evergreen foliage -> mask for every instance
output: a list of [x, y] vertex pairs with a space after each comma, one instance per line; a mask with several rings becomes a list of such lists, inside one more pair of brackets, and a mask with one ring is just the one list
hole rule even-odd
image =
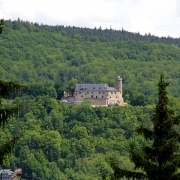
[[158, 84], [158, 102], [155, 109], [155, 112], [152, 119], [153, 126], [153, 130], [140, 126], [137, 130], [138, 133], [144, 136], [144, 137], [147, 142], [142, 148], [143, 149], [139, 149], [133, 144], [131, 145], [130, 152], [130, 157], [131, 161], [135, 163], [135, 169], [139, 169], [144, 172], [130, 172], [125, 170], [121, 170], [115, 163], [111, 163], [114, 170], [114, 175], [112, 179], [119, 179], [123, 177], [136, 179], [161, 180], [176, 180], [180, 179], [180, 174], [178, 171], [180, 167], [180, 158], [179, 147], [180, 135], [177, 131], [177, 126], [180, 122], [180, 116], [177, 116], [174, 111], [169, 108], [168, 105], [169, 100], [168, 100], [166, 88], [170, 84], [164, 81], [164, 75], [160, 75], [160, 80]]
[[[18, 106], [8, 107], [6, 108], [2, 107], [2, 106], [1, 102], [3, 97], [9, 96], [9, 93], [15, 91], [15, 92], [19, 91], [20, 87], [20, 86], [12, 82], [7, 82], [0, 80], [0, 126], [1, 128], [5, 128], [5, 124], [6, 126], [8, 124], [8, 120], [18, 114], [20, 107]], [[13, 139], [8, 142], [5, 143], [0, 145], [0, 165], [2, 165], [4, 160], [6, 157], [6, 156], [10, 154], [13, 148], [17, 142], [18, 141], [18, 137], [14, 137]]]
[[[18, 113], [20, 108], [19, 106], [4, 108], [2, 105], [2, 98], [9, 96], [10, 92], [18, 92], [20, 88], [20, 86], [19, 85], [12, 82], [8, 82], [1, 80], [0, 81], [0, 127], [3, 128], [7, 125], [9, 119], [13, 117]], [[2, 165], [4, 160], [5, 160], [6, 156], [9, 155], [14, 147], [18, 140], [18, 137], [14, 137], [8, 142], [1, 144], [0, 145], [0, 165]], [[0, 34], [2, 34], [4, 26], [4, 20], [0, 20]]]
[[4, 26], [4, 20], [2, 18], [0, 21], [0, 34], [4, 33], [3, 32]]

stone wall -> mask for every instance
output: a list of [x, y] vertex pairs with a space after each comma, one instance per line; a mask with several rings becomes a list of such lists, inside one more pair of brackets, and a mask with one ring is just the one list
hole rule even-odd
[[89, 91], [91, 92], [86, 91], [82, 91], [80, 92], [75, 92], [75, 101], [83, 101], [87, 99], [96, 99], [103, 100], [101, 99], [105, 100], [107, 95], [107, 92], [103, 91]]
[[107, 106], [107, 104], [106, 99], [88, 99], [88, 101], [90, 101], [93, 106]]
[[78, 101], [83, 101], [87, 100], [91, 101], [91, 104], [94, 105], [100, 106], [101, 105], [108, 106], [108, 104], [117, 104], [122, 105], [124, 104], [122, 96], [123, 95], [119, 92], [114, 92], [98, 91], [92, 91], [90, 92], [86, 91], [83, 91], [79, 92], [75, 92], [74, 97], [75, 99], [73, 100]]
[[122, 94], [119, 92], [108, 92], [107, 97], [107, 104], [117, 104], [121, 105], [125, 102], [123, 102]]

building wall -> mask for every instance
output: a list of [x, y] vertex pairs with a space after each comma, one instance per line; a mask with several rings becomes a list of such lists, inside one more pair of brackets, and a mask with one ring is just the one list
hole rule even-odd
[[107, 97], [107, 102], [108, 100], [107, 104], [117, 104], [122, 105], [123, 104], [123, 100], [122, 95], [120, 92], [108, 92]]
[[74, 97], [75, 95], [75, 101], [81, 101], [88, 100], [92, 99], [105, 100], [107, 96], [107, 92], [103, 91], [78, 91], [80, 92], [75, 92]]
[[116, 88], [122, 95], [122, 79], [119, 75], [116, 79]]
[[12, 180], [13, 178], [13, 172], [12, 171], [8, 169], [3, 169], [5, 170], [1, 170], [0, 173], [0, 180]]
[[117, 104], [122, 105], [124, 104], [122, 96], [123, 95], [119, 92], [114, 92], [98, 91], [90, 91], [92, 92], [84, 91], [78, 91], [80, 92], [75, 92], [74, 98], [75, 96], [75, 101], [83, 101], [87, 100], [91, 102], [92, 105], [101, 105], [108, 106], [108, 104]]
[[93, 106], [107, 106], [107, 100], [105, 99], [88, 99], [86, 100], [90, 101]]

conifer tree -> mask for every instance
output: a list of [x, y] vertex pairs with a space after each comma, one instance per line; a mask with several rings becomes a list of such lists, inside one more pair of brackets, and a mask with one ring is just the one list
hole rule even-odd
[[[8, 120], [16, 115], [19, 111], [20, 107], [18, 106], [13, 107], [5, 108], [2, 107], [2, 98], [8, 97], [11, 92], [18, 92], [20, 88], [20, 86], [19, 85], [12, 82], [8, 82], [1, 80], [0, 81], [0, 128], [4, 128], [8, 123]], [[11, 141], [4, 143], [6, 144], [0, 144], [0, 165], [2, 165], [4, 160], [11, 152], [16, 143], [17, 143], [18, 137], [15, 137], [10, 140]], [[0, 20], [0, 34], [2, 34], [4, 26], [4, 20]]]
[[[2, 108], [1, 101], [2, 103], [2, 98], [8, 97], [10, 92], [14, 92], [14, 91], [18, 92], [20, 87], [19, 85], [15, 84], [12, 82], [7, 82], [0, 80], [0, 127], [3, 128], [8, 124], [8, 120], [13, 117], [19, 112], [20, 108], [19, 106], [12, 107], [6, 108]], [[0, 144], [0, 165], [2, 165], [4, 160], [6, 157], [6, 156], [10, 154], [15, 144], [17, 143], [18, 137], [15, 137], [8, 142], [4, 144]]]
[[177, 116], [174, 111], [169, 108], [168, 104], [168, 100], [167, 93], [166, 89], [169, 83], [164, 81], [164, 77], [165, 76], [161, 75], [158, 85], [158, 100], [152, 120], [153, 125], [153, 129], [151, 130], [142, 126], [141, 126], [136, 130], [139, 134], [143, 135], [147, 143], [143, 146], [141, 150], [137, 149], [132, 143], [130, 150], [130, 157], [131, 161], [135, 163], [135, 169], [140, 169], [142, 172], [131, 172], [124, 170], [120, 169], [117, 164], [112, 161], [111, 165], [114, 170], [114, 174], [112, 179], [120, 179], [124, 177], [128, 179], [136, 179], [141, 180], [139, 179], [158, 180], [179, 180], [180, 178], [179, 167], [180, 169], [180, 155], [179, 146], [180, 136], [176, 129], [180, 122], [180, 116]]
[[4, 27], [4, 20], [2, 18], [0, 21], [0, 34], [2, 34]]

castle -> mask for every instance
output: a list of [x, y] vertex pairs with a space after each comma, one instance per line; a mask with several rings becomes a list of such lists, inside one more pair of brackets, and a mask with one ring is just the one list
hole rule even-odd
[[125, 104], [122, 95], [122, 79], [119, 75], [116, 79], [116, 88], [112, 87], [109, 87], [109, 85], [105, 83], [106, 84], [77, 84], [75, 90], [75, 91], [72, 97], [65, 97], [62, 99], [64, 102], [77, 104], [82, 102], [86, 100], [91, 102], [92, 106], [111, 106], [115, 104], [122, 106], [126, 105]]

